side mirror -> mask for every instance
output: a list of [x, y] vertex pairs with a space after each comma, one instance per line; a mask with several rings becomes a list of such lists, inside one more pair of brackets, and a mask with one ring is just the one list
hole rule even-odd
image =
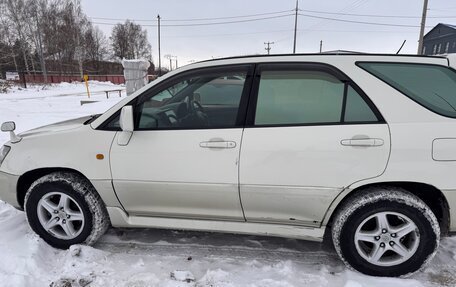
[[122, 130], [123, 131], [119, 133], [117, 141], [118, 145], [123, 146], [127, 146], [133, 134], [134, 129], [133, 108], [132, 106], [124, 106], [121, 111], [120, 118], [120, 126]]
[[1, 127], [1, 131], [4, 132], [9, 132], [10, 136], [11, 143], [17, 143], [21, 141], [22, 139], [21, 137], [17, 136], [14, 132], [14, 131], [16, 128], [15, 122], [11, 121], [7, 122], [2, 123]]
[[122, 131], [129, 132], [133, 132], [134, 130], [133, 110], [133, 107], [131, 106], [124, 106], [121, 111], [120, 120], [120, 126], [122, 130]]
[[11, 121], [6, 122], [2, 123], [1, 127], [1, 131], [4, 132], [10, 132], [15, 130], [16, 128], [15, 122]]

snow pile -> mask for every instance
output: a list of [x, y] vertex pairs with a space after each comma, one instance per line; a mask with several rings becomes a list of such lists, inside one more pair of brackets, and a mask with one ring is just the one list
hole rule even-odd
[[150, 65], [150, 61], [143, 59], [130, 59], [132, 60], [122, 59], [122, 63], [124, 70], [124, 75], [126, 86], [127, 94], [130, 95], [144, 86], [148, 83], [148, 69]]

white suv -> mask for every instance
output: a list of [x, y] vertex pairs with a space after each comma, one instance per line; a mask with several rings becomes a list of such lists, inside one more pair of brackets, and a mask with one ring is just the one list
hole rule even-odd
[[4, 123], [1, 130], [11, 132], [11, 140], [0, 151], [0, 198], [25, 212], [32, 229], [53, 247], [65, 248], [78, 243], [92, 244], [102, 235], [110, 224], [115, 227], [155, 227], [269, 235], [320, 241], [331, 238], [339, 255], [346, 264], [363, 273], [381, 276], [399, 276], [417, 271], [434, 256], [441, 236], [456, 230], [456, 74], [446, 58], [431, 57], [370, 55], [285, 55], [281, 56], [231, 58], [192, 64], [167, 74], [124, 100], [103, 114], [50, 125], [17, 135], [12, 122]]

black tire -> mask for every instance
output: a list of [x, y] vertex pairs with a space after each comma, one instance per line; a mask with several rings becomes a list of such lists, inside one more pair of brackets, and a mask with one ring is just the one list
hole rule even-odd
[[[110, 225], [109, 217], [105, 206], [101, 198], [88, 180], [76, 174], [67, 172], [56, 172], [44, 176], [35, 181], [26, 193], [24, 207], [27, 219], [32, 230], [47, 242], [51, 246], [61, 249], [66, 249], [75, 244], [83, 244], [92, 245], [102, 236]], [[46, 230], [40, 222], [38, 211], [39, 202], [44, 196], [54, 193], [64, 194], [70, 197], [73, 202], [77, 204], [83, 216], [84, 224], [80, 224], [79, 234], [76, 237], [69, 239], [58, 238]]]
[[[433, 258], [438, 247], [440, 238], [440, 229], [437, 219], [429, 207], [420, 199], [406, 190], [395, 188], [370, 188], [351, 198], [340, 208], [335, 217], [332, 229], [333, 243], [338, 254], [345, 264], [349, 267], [367, 275], [392, 277], [401, 276], [408, 276], [421, 269]], [[403, 256], [404, 262], [399, 262], [391, 266], [382, 266], [382, 262], [374, 264], [361, 255], [362, 251], [358, 251], [355, 238], [356, 231], [364, 224], [369, 223], [368, 219], [385, 213], [405, 215], [416, 227], [412, 234], [420, 240], [414, 240], [414, 248], [409, 248], [409, 256]], [[387, 237], [376, 236], [375, 240], [381, 240], [371, 244], [373, 251], [376, 244], [381, 244], [388, 249], [388, 244], [379, 242], [397, 239], [388, 236], [396, 234], [384, 232]], [[393, 251], [389, 251], [388, 256], [399, 256]], [[372, 261], [372, 257], [367, 257]]]

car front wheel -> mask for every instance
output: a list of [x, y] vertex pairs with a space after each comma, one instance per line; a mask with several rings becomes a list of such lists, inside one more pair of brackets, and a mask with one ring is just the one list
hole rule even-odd
[[432, 259], [438, 246], [440, 237], [440, 230], [438, 222], [435, 216], [428, 206], [420, 199], [414, 195], [402, 189], [380, 188], [372, 188], [353, 197], [345, 203], [336, 215], [332, 229], [333, 243], [339, 255], [348, 266], [365, 274], [377, 276], [401, 276], [410, 274], [417, 271]]
[[64, 172], [56, 172], [44, 176], [33, 183], [26, 194], [25, 201], [25, 210], [29, 224], [34, 231], [50, 245], [57, 248], [65, 249], [74, 244], [84, 243], [89, 245], [94, 243], [105, 232], [109, 225], [109, 220], [106, 209], [100, 197], [96, 192], [88, 180], [76, 174]]

